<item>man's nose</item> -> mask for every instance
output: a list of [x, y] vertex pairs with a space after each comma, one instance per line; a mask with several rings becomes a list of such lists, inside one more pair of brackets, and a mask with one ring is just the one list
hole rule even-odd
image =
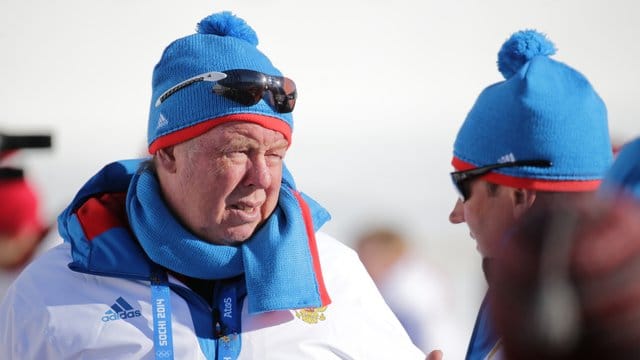
[[246, 178], [245, 185], [251, 186], [255, 186], [261, 188], [266, 188], [270, 186], [271, 180], [271, 175], [265, 156], [256, 156], [250, 163], [247, 172]]
[[457, 224], [465, 222], [464, 215], [463, 207], [463, 203], [461, 199], [459, 198], [458, 198], [449, 216], [449, 221], [453, 224]]

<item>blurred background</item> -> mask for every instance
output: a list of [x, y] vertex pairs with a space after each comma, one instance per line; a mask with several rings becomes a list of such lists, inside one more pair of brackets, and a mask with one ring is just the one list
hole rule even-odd
[[334, 219], [323, 229], [349, 245], [372, 224], [401, 228], [429, 263], [440, 269], [451, 294], [451, 312], [458, 334], [444, 350], [446, 359], [462, 359], [485, 285], [480, 269], [480, 259], [466, 227], [449, 225], [447, 217], [457, 197], [448, 177], [454, 135], [482, 88], [502, 79], [496, 67], [496, 55], [504, 40], [517, 30], [532, 28], [546, 33], [559, 49], [555, 57], [584, 73], [608, 105], [611, 135], [615, 143], [624, 143], [639, 134], [640, 94], [638, 65], [640, 24], [637, 20], [640, 3], [632, 0], [537, 0], [434, 1], [428, 0], [328, 0], [317, 2], [286, 0], [102, 0], [0, 0], [0, 133], [49, 133], [54, 137], [51, 151], [15, 155], [42, 195], [44, 216], [54, 219], [83, 183], [95, 172], [112, 160], [141, 156], [146, 150], [146, 131], [152, 69], [166, 45], [177, 37], [192, 34], [199, 19], [215, 11], [231, 10], [244, 19], [257, 31], [261, 48], [284, 73], [296, 81], [299, 91], [293, 144], [286, 160], [301, 190], [317, 199], [329, 209]]

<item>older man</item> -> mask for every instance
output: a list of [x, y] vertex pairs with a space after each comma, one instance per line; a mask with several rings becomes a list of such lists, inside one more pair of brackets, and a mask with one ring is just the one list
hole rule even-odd
[[66, 241], [31, 265], [10, 290], [0, 308], [0, 358], [30, 359], [103, 358], [253, 359], [424, 359], [424, 355], [411, 341], [380, 296], [354, 251], [318, 230], [330, 217], [326, 209], [298, 190], [283, 161], [292, 138], [292, 113], [297, 95], [294, 82], [281, 74], [257, 48], [257, 34], [241, 19], [225, 11], [209, 16], [198, 24], [198, 33], [175, 40], [166, 48], [154, 70], [148, 134], [150, 161], [131, 160], [109, 164], [83, 187], [59, 219], [60, 231]]

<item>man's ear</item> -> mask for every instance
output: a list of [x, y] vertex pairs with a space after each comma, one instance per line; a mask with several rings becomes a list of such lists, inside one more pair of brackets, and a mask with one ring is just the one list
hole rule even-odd
[[156, 155], [156, 166], [160, 168], [164, 171], [171, 173], [176, 173], [176, 162], [174, 154], [174, 146], [169, 146], [164, 148], [157, 150]]
[[531, 208], [536, 199], [537, 193], [535, 190], [519, 188], [515, 188], [513, 192], [514, 214], [517, 219], [528, 210]]

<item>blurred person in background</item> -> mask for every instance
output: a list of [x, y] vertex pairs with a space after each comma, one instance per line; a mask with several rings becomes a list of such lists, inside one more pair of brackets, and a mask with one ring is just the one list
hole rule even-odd
[[449, 282], [441, 271], [429, 263], [416, 247], [407, 239], [405, 234], [390, 227], [378, 227], [358, 234], [355, 243], [356, 251], [387, 303], [410, 335], [412, 341], [424, 351], [428, 352], [437, 347], [444, 350], [450, 349], [456, 335], [452, 304], [452, 293], [448, 286]]
[[283, 162], [292, 138], [296, 86], [259, 50], [256, 32], [242, 19], [227, 11], [210, 15], [198, 23], [196, 33], [175, 40], [167, 46], [154, 69], [148, 126], [148, 149], [154, 158], [117, 161], [107, 165], [84, 185], [59, 218], [59, 230], [65, 242], [33, 261], [13, 284], [0, 306], [0, 359], [66, 359], [70, 358], [147, 359], [424, 359], [424, 353], [416, 347], [381, 296], [354, 251], [318, 229], [331, 218], [328, 212], [312, 198], [300, 192]]
[[[557, 49], [543, 34], [533, 29], [515, 32], [502, 46], [498, 54], [498, 68], [505, 80], [491, 85], [484, 89], [469, 112], [458, 133], [454, 143], [451, 178], [460, 195], [448, 219], [454, 224], [466, 223], [483, 259], [482, 266], [486, 278], [492, 273], [492, 261], [504, 245], [506, 238], [516, 222], [531, 212], [568, 203], [587, 201], [592, 198], [612, 160], [612, 152], [605, 104], [585, 77], [573, 68], [550, 57]], [[495, 330], [485, 296], [478, 314], [467, 352], [466, 359], [492, 359], [501, 357], [501, 333]]]
[[33, 186], [23, 175], [21, 170], [12, 168], [0, 168], [0, 294], [1, 299], [6, 290], [24, 267], [34, 256], [48, 231], [48, 226], [42, 218], [40, 206], [40, 199]]
[[0, 133], [0, 299], [2, 299], [7, 289], [24, 268], [33, 258], [61, 241], [54, 230], [52, 235], [50, 231], [56, 227], [44, 219], [42, 211], [42, 199], [35, 186], [28, 178], [22, 168], [13, 164], [12, 161], [20, 148], [50, 147], [50, 136], [11, 135]]
[[600, 191], [605, 196], [626, 196], [635, 198], [640, 201], [640, 137], [638, 137], [622, 145], [616, 153], [616, 157], [614, 163], [608, 171], [602, 183]]
[[640, 137], [623, 147], [604, 179], [598, 197], [587, 203], [577, 204], [568, 203], [534, 213], [520, 221], [497, 257], [490, 278], [489, 302], [497, 329], [502, 333], [505, 358], [514, 360], [545, 359], [557, 360], [592, 359], [615, 359], [623, 360], [640, 359], [640, 249]]

